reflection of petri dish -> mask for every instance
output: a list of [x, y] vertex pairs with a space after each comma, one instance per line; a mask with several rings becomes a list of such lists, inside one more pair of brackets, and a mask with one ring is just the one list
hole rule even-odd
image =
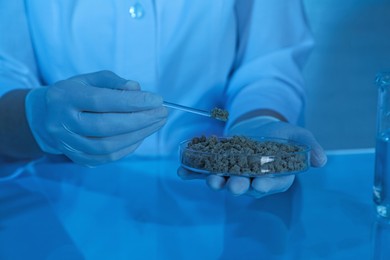
[[281, 176], [295, 174], [303, 172], [309, 169], [310, 165], [310, 146], [290, 140], [273, 138], [236, 136], [230, 137], [218, 137], [214, 136], [208, 137], [202, 137], [184, 141], [180, 145], [180, 159], [181, 165], [185, 168], [198, 173], [209, 174], [214, 174], [224, 176], [244, 176], [248, 177], [269, 176]]

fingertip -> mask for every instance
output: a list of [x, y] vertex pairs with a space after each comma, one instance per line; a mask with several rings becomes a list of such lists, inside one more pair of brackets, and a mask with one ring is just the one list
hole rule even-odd
[[163, 102], [163, 100], [162, 96], [152, 93], [149, 94], [152, 94], [148, 96], [149, 98], [148, 102], [149, 101], [152, 104], [157, 107], [158, 106], [162, 106]]
[[[128, 105], [130, 110], [139, 111], [152, 110], [159, 109], [163, 107], [163, 100], [161, 96], [155, 93], [147, 91], [127, 91], [126, 96]], [[163, 109], [160, 110], [163, 111]]]
[[243, 194], [248, 191], [248, 190], [250, 187], [250, 179], [245, 177], [235, 176], [233, 176], [228, 179], [227, 184], [228, 189], [232, 194], [237, 196]]
[[159, 114], [161, 118], [167, 118], [169, 114], [169, 112], [167, 108], [163, 106], [162, 106], [158, 108]]
[[310, 162], [313, 167], [323, 167], [327, 162], [327, 156], [323, 149], [321, 148], [322, 149], [317, 149], [312, 151], [311, 156], [311, 158]]
[[254, 178], [251, 185], [253, 189], [260, 193], [266, 194], [267, 193], [271, 194], [273, 193], [286, 191], [293, 183], [295, 178], [295, 175], [287, 175], [289, 176], [271, 177], [265, 177], [267, 176]]
[[129, 80], [127, 81], [126, 82], [124, 86], [126, 90], [129, 90], [136, 91], [141, 89], [140, 85], [137, 81]]
[[103, 88], [118, 89], [127, 89], [126, 85], [128, 81], [115, 73], [111, 71], [107, 70], [100, 70], [102, 71], [98, 71], [90, 73], [78, 75], [70, 78], [71, 79], [77, 80], [91, 86]]
[[161, 107], [163, 106], [163, 97], [155, 93], [147, 91], [141, 91], [137, 96], [137, 100], [134, 100], [135, 104], [138, 104], [140, 107], [147, 108], [151, 109]]
[[189, 174], [187, 170], [186, 171], [183, 167], [179, 167], [177, 170], [177, 174], [180, 178], [184, 180], [188, 179]]
[[206, 182], [211, 189], [215, 190], [219, 190], [223, 189], [226, 183], [226, 179], [222, 176], [214, 175], [210, 175], [206, 177]]

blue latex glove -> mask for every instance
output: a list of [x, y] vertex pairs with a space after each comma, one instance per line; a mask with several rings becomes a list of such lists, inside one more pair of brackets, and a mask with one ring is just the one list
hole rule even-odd
[[[304, 143], [311, 146], [311, 166], [316, 167], [321, 167], [325, 165], [327, 160], [325, 152], [309, 131], [303, 128], [273, 119], [259, 117], [242, 122], [231, 128], [228, 132], [229, 136], [237, 135], [254, 136], [260, 136], [278, 138], [288, 139]], [[201, 174], [194, 173], [183, 168], [178, 168], [178, 174], [181, 178], [186, 180], [193, 179], [205, 179], [210, 188], [216, 190], [220, 190], [226, 187], [233, 195], [240, 195], [244, 194], [259, 198], [268, 195], [285, 191], [293, 184], [295, 175], [288, 176], [270, 177], [263, 176], [255, 178], [250, 178], [238, 176], [233, 176], [229, 178], [215, 175], [210, 175], [206, 176]]]
[[134, 81], [129, 81], [119, 77], [108, 70], [94, 73], [77, 76], [58, 82], [51, 86], [34, 89], [30, 91], [26, 98], [26, 113], [28, 122], [34, 137], [42, 150], [47, 153], [54, 154], [64, 154], [76, 163], [91, 166], [117, 160], [133, 152], [145, 138], [155, 132], [165, 124], [168, 111], [162, 105], [162, 98], [158, 95], [140, 90], [139, 84]]

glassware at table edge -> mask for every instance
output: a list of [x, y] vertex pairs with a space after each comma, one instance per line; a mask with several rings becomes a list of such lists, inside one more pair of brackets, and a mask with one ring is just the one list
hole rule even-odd
[[375, 168], [373, 190], [373, 197], [378, 215], [385, 218], [390, 218], [390, 72], [382, 72], [377, 75], [375, 83], [378, 89], [377, 116], [376, 144], [375, 159]]
[[[235, 176], [254, 177], [269, 176], [274, 177], [290, 175], [295, 175], [307, 171], [310, 167], [310, 151], [311, 149], [308, 145], [291, 140], [279, 138], [272, 138], [257, 136], [259, 137], [245, 136], [247, 138], [260, 142], [264, 142], [269, 141], [298, 146], [303, 150], [297, 152], [280, 155], [247, 155], [243, 154], [237, 155], [232, 155], [248, 160], [255, 160], [261, 167], [261, 172], [252, 173], [254, 172], [235, 173], [229, 172], [218, 172], [212, 171], [202, 168], [192, 167], [186, 160], [185, 154], [189, 152], [192, 155], [196, 155], [208, 158], [214, 160], [221, 158], [216, 158], [217, 154], [207, 153], [189, 149], [187, 144], [193, 140], [191, 139], [180, 142], [179, 149], [181, 166], [196, 173], [207, 174], [213, 174], [223, 176]], [[286, 156], [289, 158], [298, 157], [304, 165], [298, 170], [293, 171], [275, 172], [269, 171], [268, 167], [270, 163], [274, 162], [278, 159], [281, 160]], [[232, 137], [230, 136], [228, 137], [218, 137], [218, 141]], [[227, 156], [233, 156], [231, 155], [225, 155], [224, 158]]]

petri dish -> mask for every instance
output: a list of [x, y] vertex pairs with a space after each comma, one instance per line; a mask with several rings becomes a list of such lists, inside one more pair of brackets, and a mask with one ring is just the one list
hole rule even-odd
[[290, 140], [275, 138], [239, 136], [223, 137], [212, 136], [208, 137], [202, 136], [181, 142], [179, 148], [181, 166], [187, 169], [198, 173], [207, 174], [214, 174], [224, 176], [244, 176], [248, 177], [271, 176], [282, 176], [296, 174], [307, 171], [310, 167], [310, 147], [305, 144]]

